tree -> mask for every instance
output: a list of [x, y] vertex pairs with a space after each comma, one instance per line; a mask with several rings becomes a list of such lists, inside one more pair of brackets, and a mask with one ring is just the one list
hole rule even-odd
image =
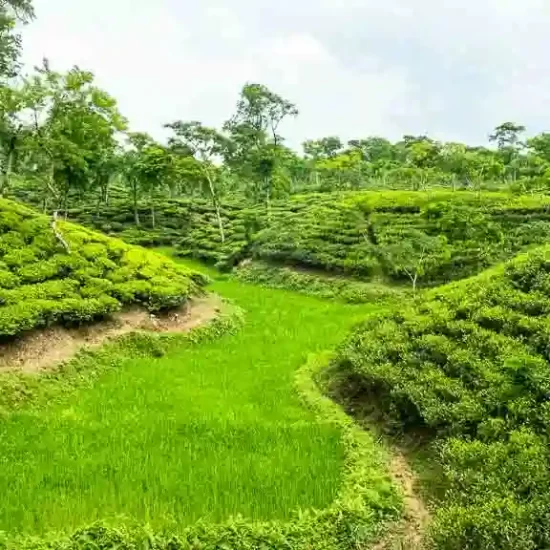
[[416, 292], [419, 280], [427, 274], [432, 269], [439, 266], [450, 257], [450, 250], [447, 244], [447, 240], [444, 235], [430, 236], [419, 230], [411, 230], [395, 241], [397, 242], [381, 247], [382, 260], [387, 270], [398, 276], [405, 274], [411, 281], [413, 292]]
[[109, 200], [109, 191], [111, 183], [115, 177], [122, 172], [122, 165], [121, 163], [123, 155], [118, 149], [113, 150], [110, 148], [105, 148], [96, 158], [91, 170], [93, 175], [91, 183], [93, 188], [97, 191], [98, 196], [97, 205], [98, 212], [101, 204], [108, 204]]
[[369, 137], [369, 138], [358, 140], [349, 140], [348, 145], [351, 149], [360, 151], [365, 162], [374, 163], [385, 161], [392, 161], [395, 157], [394, 147], [389, 140], [379, 137]]
[[121, 160], [121, 170], [122, 174], [130, 193], [134, 215], [135, 225], [140, 226], [141, 223], [139, 215], [139, 200], [143, 189], [142, 180], [142, 168], [141, 157], [145, 148], [150, 146], [154, 143], [152, 138], [148, 134], [139, 132], [128, 132], [127, 139], [129, 148], [123, 154]]
[[21, 115], [25, 105], [25, 93], [19, 88], [4, 86], [0, 86], [0, 153], [1, 157], [0, 196], [5, 196], [9, 190], [16, 157], [20, 147], [22, 138], [25, 132], [24, 125]]
[[34, 12], [32, 4], [30, 0], [0, 0], [0, 80], [12, 78], [17, 74], [19, 68], [18, 61], [21, 49], [21, 37], [16, 31], [16, 26], [17, 22], [25, 24], [34, 18]]
[[527, 147], [534, 153], [542, 158], [548, 162], [550, 162], [550, 133], [542, 133], [527, 140]]
[[362, 179], [362, 174], [361, 169], [363, 165], [361, 153], [356, 150], [340, 154], [334, 157], [319, 160], [316, 164], [316, 168], [323, 176], [323, 180], [330, 179], [330, 189], [358, 188]]
[[251, 194], [256, 201], [265, 200], [269, 216], [271, 199], [275, 190], [276, 176], [279, 172], [280, 160], [284, 155], [280, 154], [283, 141], [282, 137], [279, 133], [280, 126], [285, 118], [298, 116], [298, 110], [294, 104], [271, 91], [265, 85], [248, 83], [243, 87], [237, 106], [235, 115], [224, 124], [224, 130], [229, 133], [231, 140], [231, 147], [226, 148], [225, 160], [227, 165], [245, 180], [252, 183], [252, 190]]
[[200, 162], [200, 166], [206, 179], [211, 197], [216, 213], [221, 241], [225, 243], [225, 237], [219, 197], [220, 191], [219, 171], [213, 163], [224, 156], [231, 145], [228, 139], [214, 129], [204, 126], [199, 121], [185, 122], [178, 121], [164, 126], [175, 132], [175, 137], [170, 138], [169, 143], [171, 147], [187, 147]]
[[137, 159], [137, 165], [136, 167], [142, 188], [149, 194], [151, 213], [151, 224], [154, 230], [156, 226], [155, 203], [157, 194], [172, 177], [175, 167], [174, 159], [166, 147], [156, 143], [151, 143], [142, 149]]
[[53, 72], [46, 60], [31, 78], [25, 79], [23, 87], [29, 124], [29, 131], [24, 144], [25, 154], [31, 158], [32, 175], [44, 182], [44, 200], [46, 205], [48, 197], [54, 199], [56, 209], [67, 211], [69, 193], [74, 192], [82, 194], [88, 191], [94, 179], [94, 168], [99, 166], [107, 151], [116, 151], [116, 134], [126, 128], [126, 121], [118, 111], [116, 101], [104, 91], [94, 86], [94, 74], [75, 67], [65, 74]]
[[505, 122], [495, 128], [495, 132], [488, 137], [491, 142], [496, 142], [498, 149], [502, 150], [511, 147], [516, 148], [520, 143], [520, 134], [524, 133], [526, 129], [524, 125], [518, 125], [512, 122]]
[[306, 158], [309, 158], [315, 160], [333, 158], [343, 151], [343, 145], [339, 137], [331, 136], [315, 140], [310, 140], [303, 143], [303, 147]]
[[278, 133], [280, 125], [285, 118], [298, 116], [298, 110], [294, 104], [271, 91], [263, 84], [249, 83], [242, 88], [235, 115], [225, 124], [224, 129], [232, 133], [237, 128], [241, 133], [244, 126], [247, 130], [246, 134], [249, 140], [258, 146], [266, 142], [269, 134], [270, 141], [275, 145], [281, 144], [282, 138]]
[[495, 132], [488, 137], [491, 142], [496, 142], [499, 152], [504, 163], [509, 168], [507, 171], [511, 176], [511, 180], [516, 181], [518, 172], [517, 168], [514, 164], [518, 157], [521, 150], [525, 145], [520, 139], [521, 134], [526, 130], [525, 126], [519, 125], [512, 122], [506, 122], [496, 127]]

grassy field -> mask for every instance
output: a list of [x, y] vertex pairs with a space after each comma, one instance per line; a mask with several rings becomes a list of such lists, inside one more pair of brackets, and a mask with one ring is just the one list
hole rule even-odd
[[293, 374], [310, 353], [334, 347], [372, 307], [330, 303], [297, 294], [251, 286], [227, 279], [215, 282], [212, 289], [246, 309], [246, 323], [240, 332], [209, 343], [179, 347], [159, 359], [127, 358], [120, 369], [108, 371], [91, 387], [77, 389], [35, 407], [9, 413], [0, 424], [0, 532], [39, 534], [52, 530], [66, 532], [99, 519], [147, 521], [155, 528], [181, 526], [201, 518], [216, 522], [237, 514], [254, 519], [288, 518], [294, 509], [327, 506], [335, 497], [340, 483], [343, 450], [338, 429], [321, 424], [301, 405], [293, 384]]

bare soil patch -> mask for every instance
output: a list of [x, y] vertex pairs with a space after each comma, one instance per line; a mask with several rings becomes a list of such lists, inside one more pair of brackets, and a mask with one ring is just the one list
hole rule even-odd
[[390, 466], [390, 473], [393, 480], [402, 490], [404, 501], [404, 514], [401, 520], [392, 526], [384, 538], [371, 548], [371, 550], [421, 550], [424, 546], [424, 534], [430, 520], [430, 514], [423, 501], [416, 491], [417, 477], [410, 467], [406, 458], [402, 452], [394, 448]]
[[100, 347], [107, 341], [129, 333], [138, 331], [184, 333], [206, 324], [218, 316], [222, 303], [222, 299], [215, 295], [208, 296], [192, 300], [180, 308], [169, 313], [160, 315], [153, 315], [141, 308], [128, 309], [114, 315], [112, 319], [102, 322], [76, 328], [53, 327], [33, 332], [8, 344], [0, 346], [0, 371], [15, 370], [29, 373], [41, 371], [55, 366], [62, 362], [70, 359], [83, 349], [92, 349]]

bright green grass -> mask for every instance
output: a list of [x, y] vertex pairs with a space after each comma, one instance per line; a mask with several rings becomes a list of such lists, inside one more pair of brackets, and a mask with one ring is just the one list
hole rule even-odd
[[218, 522], [238, 513], [253, 519], [288, 518], [294, 509], [327, 506], [336, 496], [341, 478], [342, 452], [339, 432], [333, 427], [319, 424], [301, 405], [293, 385], [293, 374], [310, 353], [334, 347], [370, 308], [326, 302], [288, 292], [271, 290], [227, 280], [216, 281], [212, 289], [246, 309], [246, 323], [240, 332], [207, 344], [181, 346], [159, 359], [127, 358], [120, 369], [106, 371], [92, 386], [75, 389], [33, 410], [29, 408], [11, 413], [0, 422], [0, 532], [39, 534], [49, 531], [69, 531], [98, 519], [131, 519], [150, 522], [155, 528], [181, 526], [201, 518]]

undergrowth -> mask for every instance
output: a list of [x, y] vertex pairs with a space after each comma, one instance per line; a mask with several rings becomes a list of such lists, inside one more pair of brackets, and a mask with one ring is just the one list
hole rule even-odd
[[364, 282], [343, 277], [329, 276], [321, 272], [315, 272], [297, 269], [289, 267], [272, 265], [259, 261], [257, 262], [243, 262], [235, 271], [235, 276], [243, 282], [261, 285], [265, 287], [286, 289], [305, 294], [325, 299], [331, 299], [349, 303], [377, 303], [406, 296], [406, 290], [401, 288], [393, 287], [380, 283]]

